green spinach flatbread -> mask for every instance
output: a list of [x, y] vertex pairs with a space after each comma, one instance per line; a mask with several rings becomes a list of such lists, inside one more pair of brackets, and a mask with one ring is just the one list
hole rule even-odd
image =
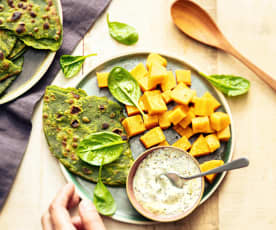
[[[60, 47], [62, 38], [62, 27], [57, 8], [55, 1], [51, 0], [0, 0], [0, 28], [8, 30], [13, 32], [13, 34], [21, 38], [21, 39], [26, 45], [34, 47], [34, 48], [56, 50]], [[45, 43], [49, 43], [49, 46], [45, 45]], [[42, 43], [42, 45], [38, 44]]]
[[3, 57], [3, 59], [1, 59], [1, 50], [0, 53], [0, 81], [4, 81], [3, 80], [16, 74], [19, 74], [22, 70], [22, 66], [17, 65], [15, 64], [11, 61]]
[[20, 65], [18, 65], [7, 59], [6, 58], [12, 51], [16, 43], [16, 37], [13, 35], [8, 31], [4, 30], [0, 30], [0, 81], [2, 81], [7, 78], [19, 73], [22, 71], [22, 66]]
[[[0, 81], [0, 98], [10, 86], [17, 77], [19, 75], [12, 75], [14, 76], [9, 77], [2, 81]], [[22, 56], [20, 57], [14, 61], [14, 65], [15, 65], [21, 68], [22, 70], [24, 59], [24, 57]]]
[[2, 54], [6, 57], [10, 54], [13, 49], [14, 45], [15, 46], [17, 38], [8, 31], [6, 30], [0, 30], [0, 51], [2, 51]]
[[13, 60], [17, 59], [19, 57], [25, 52], [27, 47], [26, 46], [21, 40], [17, 39], [15, 44], [11, 52], [8, 56], [8, 59]]
[[[97, 182], [99, 168], [88, 164], [79, 159], [76, 153], [76, 149], [80, 141], [86, 136], [92, 133], [105, 130], [117, 133], [126, 138], [126, 133], [122, 126], [120, 121], [124, 118], [121, 106], [115, 102], [109, 100], [105, 97], [87, 96], [86, 92], [80, 89], [68, 88], [64, 89], [56, 86], [48, 86], [45, 92], [43, 110], [43, 122], [44, 132], [51, 151], [56, 158], [68, 169], [72, 172], [90, 181]], [[127, 174], [132, 164], [133, 160], [129, 144], [127, 142], [124, 146], [124, 150], [120, 157], [115, 161], [103, 167], [102, 175], [102, 179], [105, 184], [114, 186], [125, 185]]]

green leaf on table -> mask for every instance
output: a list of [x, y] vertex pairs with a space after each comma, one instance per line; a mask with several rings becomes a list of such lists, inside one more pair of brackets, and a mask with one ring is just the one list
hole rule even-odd
[[137, 107], [142, 115], [144, 115], [144, 114], [138, 103], [139, 99], [141, 96], [141, 91], [138, 83], [134, 77], [125, 69], [121, 67], [114, 67], [109, 74], [108, 79], [108, 87], [110, 92], [113, 96], [115, 98], [120, 102], [126, 105], [131, 105]]
[[[108, 164], [114, 161], [119, 158], [124, 149], [124, 144], [127, 142], [122, 140], [121, 136], [112, 132], [105, 131], [101, 132], [93, 133], [87, 136], [82, 140], [80, 142], [77, 149], [77, 154], [80, 158], [80, 159], [89, 164], [97, 166]], [[103, 157], [104, 161], [102, 162]]]
[[250, 82], [246, 79], [242, 77], [230, 75], [206, 75], [200, 72], [200, 76], [201, 75], [204, 77], [219, 90], [223, 93], [228, 96], [238, 96], [247, 93], [250, 87]]
[[110, 22], [109, 19], [109, 14], [107, 14], [107, 21], [109, 29], [110, 36], [116, 40], [120, 43], [127, 45], [131, 45], [136, 43], [138, 41], [139, 37], [139, 36], [135, 28], [131, 26], [124, 23], [118, 22]]
[[91, 56], [95, 56], [98, 54], [89, 54], [91, 55], [83, 56], [76, 56], [66, 55], [62, 55], [60, 59], [60, 64], [63, 72], [66, 78], [71, 78], [77, 74], [80, 70], [86, 58], [90, 57]]
[[117, 208], [116, 205], [115, 201], [112, 195], [105, 185], [103, 183], [101, 179], [101, 175], [102, 167], [103, 167], [101, 164], [99, 171], [98, 181], [97, 184], [94, 189], [93, 200], [93, 202], [98, 212], [103, 215], [109, 216], [113, 215], [116, 211]]

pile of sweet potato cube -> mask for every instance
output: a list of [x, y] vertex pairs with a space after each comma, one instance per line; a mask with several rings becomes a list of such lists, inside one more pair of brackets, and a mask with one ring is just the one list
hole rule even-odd
[[[143, 133], [148, 130], [145, 134], [139, 137], [146, 149], [156, 145], [163, 146], [169, 146], [163, 131], [171, 127], [182, 137], [171, 145], [177, 147], [189, 152], [192, 155], [196, 157], [212, 153], [220, 147], [220, 141], [228, 141], [231, 135], [229, 126], [231, 121], [227, 113], [215, 111], [220, 107], [220, 103], [207, 91], [202, 97], [198, 97], [196, 91], [190, 88], [191, 84], [191, 71], [181, 69], [175, 71], [175, 77], [172, 71], [166, 69], [167, 63], [166, 59], [155, 53], [151, 53], [146, 60], [146, 68], [143, 63], [140, 63], [130, 72], [137, 81], [143, 93], [139, 101], [139, 105], [145, 113], [144, 118], [136, 107], [127, 105], [126, 109], [128, 116], [122, 123], [129, 137]], [[223, 164], [223, 161], [217, 160], [205, 162], [201, 165], [201, 169], [205, 171]], [[97, 73], [98, 87], [107, 87], [108, 73]], [[191, 145], [189, 138], [196, 134], [199, 134], [198, 138]], [[172, 110], [168, 110], [167, 104], [174, 102], [175, 105]], [[214, 179], [215, 175], [209, 175], [206, 179], [211, 183]]]

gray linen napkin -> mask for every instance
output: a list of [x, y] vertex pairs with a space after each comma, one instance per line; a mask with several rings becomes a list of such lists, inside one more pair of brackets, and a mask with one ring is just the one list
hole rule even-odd
[[61, 0], [63, 9], [63, 18], [64, 36], [62, 48], [57, 53], [54, 61], [42, 79], [29, 91], [16, 100], [4, 105], [0, 105], [0, 210], [2, 208], [10, 190], [27, 146], [32, 126], [31, 121], [33, 110], [35, 106], [42, 96], [47, 85], [51, 83], [60, 69], [59, 62], [60, 56], [64, 54], [70, 54], [81, 39], [108, 5], [111, 0]]

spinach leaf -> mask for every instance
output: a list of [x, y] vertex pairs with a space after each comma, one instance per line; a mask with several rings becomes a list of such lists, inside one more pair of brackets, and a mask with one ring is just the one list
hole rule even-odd
[[141, 93], [139, 85], [135, 78], [125, 69], [121, 67], [114, 67], [109, 74], [108, 79], [108, 86], [109, 90], [114, 97], [115, 98], [122, 103], [126, 105], [131, 105], [137, 107], [143, 116], [144, 116], [144, 114], [138, 103], [140, 96], [141, 98]]
[[246, 79], [242, 77], [230, 75], [206, 75], [200, 72], [198, 73], [204, 77], [219, 90], [228, 96], [238, 96], [247, 93], [250, 87], [250, 82]]
[[[82, 140], [80, 142], [76, 151], [78, 156], [80, 157], [80, 159], [92, 165], [99, 166], [102, 164], [104, 165], [112, 162], [119, 158], [124, 149], [124, 144], [127, 141], [123, 141], [120, 135], [119, 135], [112, 132], [103, 131], [105, 132], [101, 132], [93, 133], [87, 136]], [[104, 157], [104, 161], [102, 162], [103, 157]]]
[[107, 14], [107, 21], [109, 29], [110, 36], [116, 40], [120, 43], [127, 45], [131, 45], [136, 43], [137, 42], [139, 37], [137, 32], [135, 28], [131, 26], [124, 23], [118, 22], [110, 22], [109, 19], [109, 14]]
[[114, 214], [117, 208], [116, 205], [115, 201], [111, 193], [110, 192], [103, 183], [101, 179], [102, 166], [101, 164], [99, 171], [98, 180], [97, 184], [94, 189], [93, 202], [98, 212], [102, 214], [103, 215], [110, 216]]
[[98, 54], [89, 54], [91, 55], [83, 56], [76, 56], [66, 55], [62, 55], [60, 59], [60, 64], [63, 72], [66, 78], [70, 78], [76, 75], [80, 70], [86, 58], [91, 56], [95, 56]]

